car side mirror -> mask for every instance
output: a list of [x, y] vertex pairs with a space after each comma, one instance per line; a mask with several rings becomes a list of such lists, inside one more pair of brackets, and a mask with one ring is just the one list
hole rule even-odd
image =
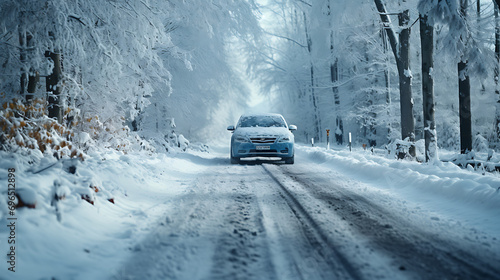
[[234, 131], [235, 129], [236, 128], [232, 125], [231, 125], [227, 127], [227, 130], [230, 131]]
[[290, 125], [289, 128], [290, 131], [294, 131], [297, 130], [297, 126], [293, 125]]

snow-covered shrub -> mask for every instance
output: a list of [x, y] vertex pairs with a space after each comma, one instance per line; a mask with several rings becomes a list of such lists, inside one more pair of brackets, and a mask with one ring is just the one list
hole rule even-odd
[[0, 138], [0, 149], [13, 152], [31, 150], [38, 150], [43, 154], [55, 155], [58, 158], [67, 157], [84, 159], [84, 153], [71, 141], [75, 134], [64, 124], [59, 124], [54, 120], [47, 117], [45, 113], [45, 104], [44, 100], [34, 100], [31, 105], [24, 105], [19, 99], [4, 103], [0, 112], [0, 125], [1, 129]]
[[186, 150], [190, 143], [182, 134], [180, 134], [177, 139], [178, 145], [179, 148], [184, 151]]
[[479, 134], [478, 133], [475, 137], [474, 135], [473, 143], [472, 147], [474, 151], [479, 152], [487, 152], [489, 149], [489, 144], [486, 138]]
[[421, 162], [425, 162], [425, 140], [423, 139], [419, 139], [421, 140], [416, 141], [414, 145], [415, 145], [415, 156], [417, 161]]
[[141, 138], [136, 134], [131, 134], [129, 128], [122, 123], [117, 123], [113, 119], [103, 122], [96, 116], [82, 118], [70, 108], [66, 108], [62, 124], [48, 117], [46, 113], [46, 101], [42, 99], [35, 99], [27, 105], [18, 100], [3, 103], [0, 113], [0, 149], [13, 152], [32, 150], [37, 150], [46, 155], [52, 155], [58, 158], [79, 158], [83, 160], [88, 150], [101, 148], [112, 149], [126, 153], [132, 150], [154, 152], [155, 150], [147, 141]]
[[77, 127], [79, 137], [75, 137], [75, 139], [85, 150], [92, 149], [96, 149], [96, 147], [112, 149], [126, 153], [130, 152], [132, 150], [146, 150], [150, 152], [154, 152], [154, 149], [145, 140], [130, 132], [130, 130], [125, 124], [124, 126], [125, 119], [124, 117], [118, 118], [121, 122], [116, 121], [117, 118], [113, 118], [103, 122], [100, 120], [98, 116], [85, 116]]
[[438, 134], [438, 146], [441, 147], [451, 149], [455, 149], [456, 150], [460, 148], [460, 141], [459, 137], [460, 133], [459, 128], [456, 124], [453, 124], [448, 121], [445, 120], [442, 124], [442, 126], [437, 128]]
[[425, 147], [425, 143], [420, 140], [415, 143], [413, 143], [407, 139], [404, 140], [396, 139], [387, 145], [387, 150], [389, 158], [404, 159], [414, 159], [410, 154], [410, 150], [413, 149], [415, 150], [415, 158], [419, 161], [425, 160], [425, 153], [424, 155]]
[[147, 139], [148, 143], [150, 144], [152, 149], [159, 151], [171, 152], [184, 151], [191, 147], [189, 141], [181, 134], [177, 135], [177, 133], [173, 129], [166, 133], [149, 133]]

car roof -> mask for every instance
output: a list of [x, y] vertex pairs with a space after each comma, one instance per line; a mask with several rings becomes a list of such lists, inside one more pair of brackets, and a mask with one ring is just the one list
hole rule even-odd
[[241, 115], [241, 117], [245, 117], [260, 116], [269, 116], [284, 117], [280, 114], [274, 113], [255, 113], [251, 114], [245, 114]]

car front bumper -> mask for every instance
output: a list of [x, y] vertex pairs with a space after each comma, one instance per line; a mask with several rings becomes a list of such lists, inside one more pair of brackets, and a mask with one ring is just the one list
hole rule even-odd
[[291, 142], [265, 144], [263, 144], [232, 142], [231, 146], [231, 150], [233, 157], [239, 158], [248, 157], [277, 157], [288, 158], [294, 156], [294, 144]]

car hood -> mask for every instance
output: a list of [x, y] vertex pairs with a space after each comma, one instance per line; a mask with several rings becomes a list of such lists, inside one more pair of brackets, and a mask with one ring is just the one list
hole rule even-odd
[[234, 135], [251, 137], [258, 136], [274, 136], [278, 137], [283, 136], [289, 136], [293, 137], [293, 135], [287, 128], [283, 127], [240, 127], [235, 130]]

